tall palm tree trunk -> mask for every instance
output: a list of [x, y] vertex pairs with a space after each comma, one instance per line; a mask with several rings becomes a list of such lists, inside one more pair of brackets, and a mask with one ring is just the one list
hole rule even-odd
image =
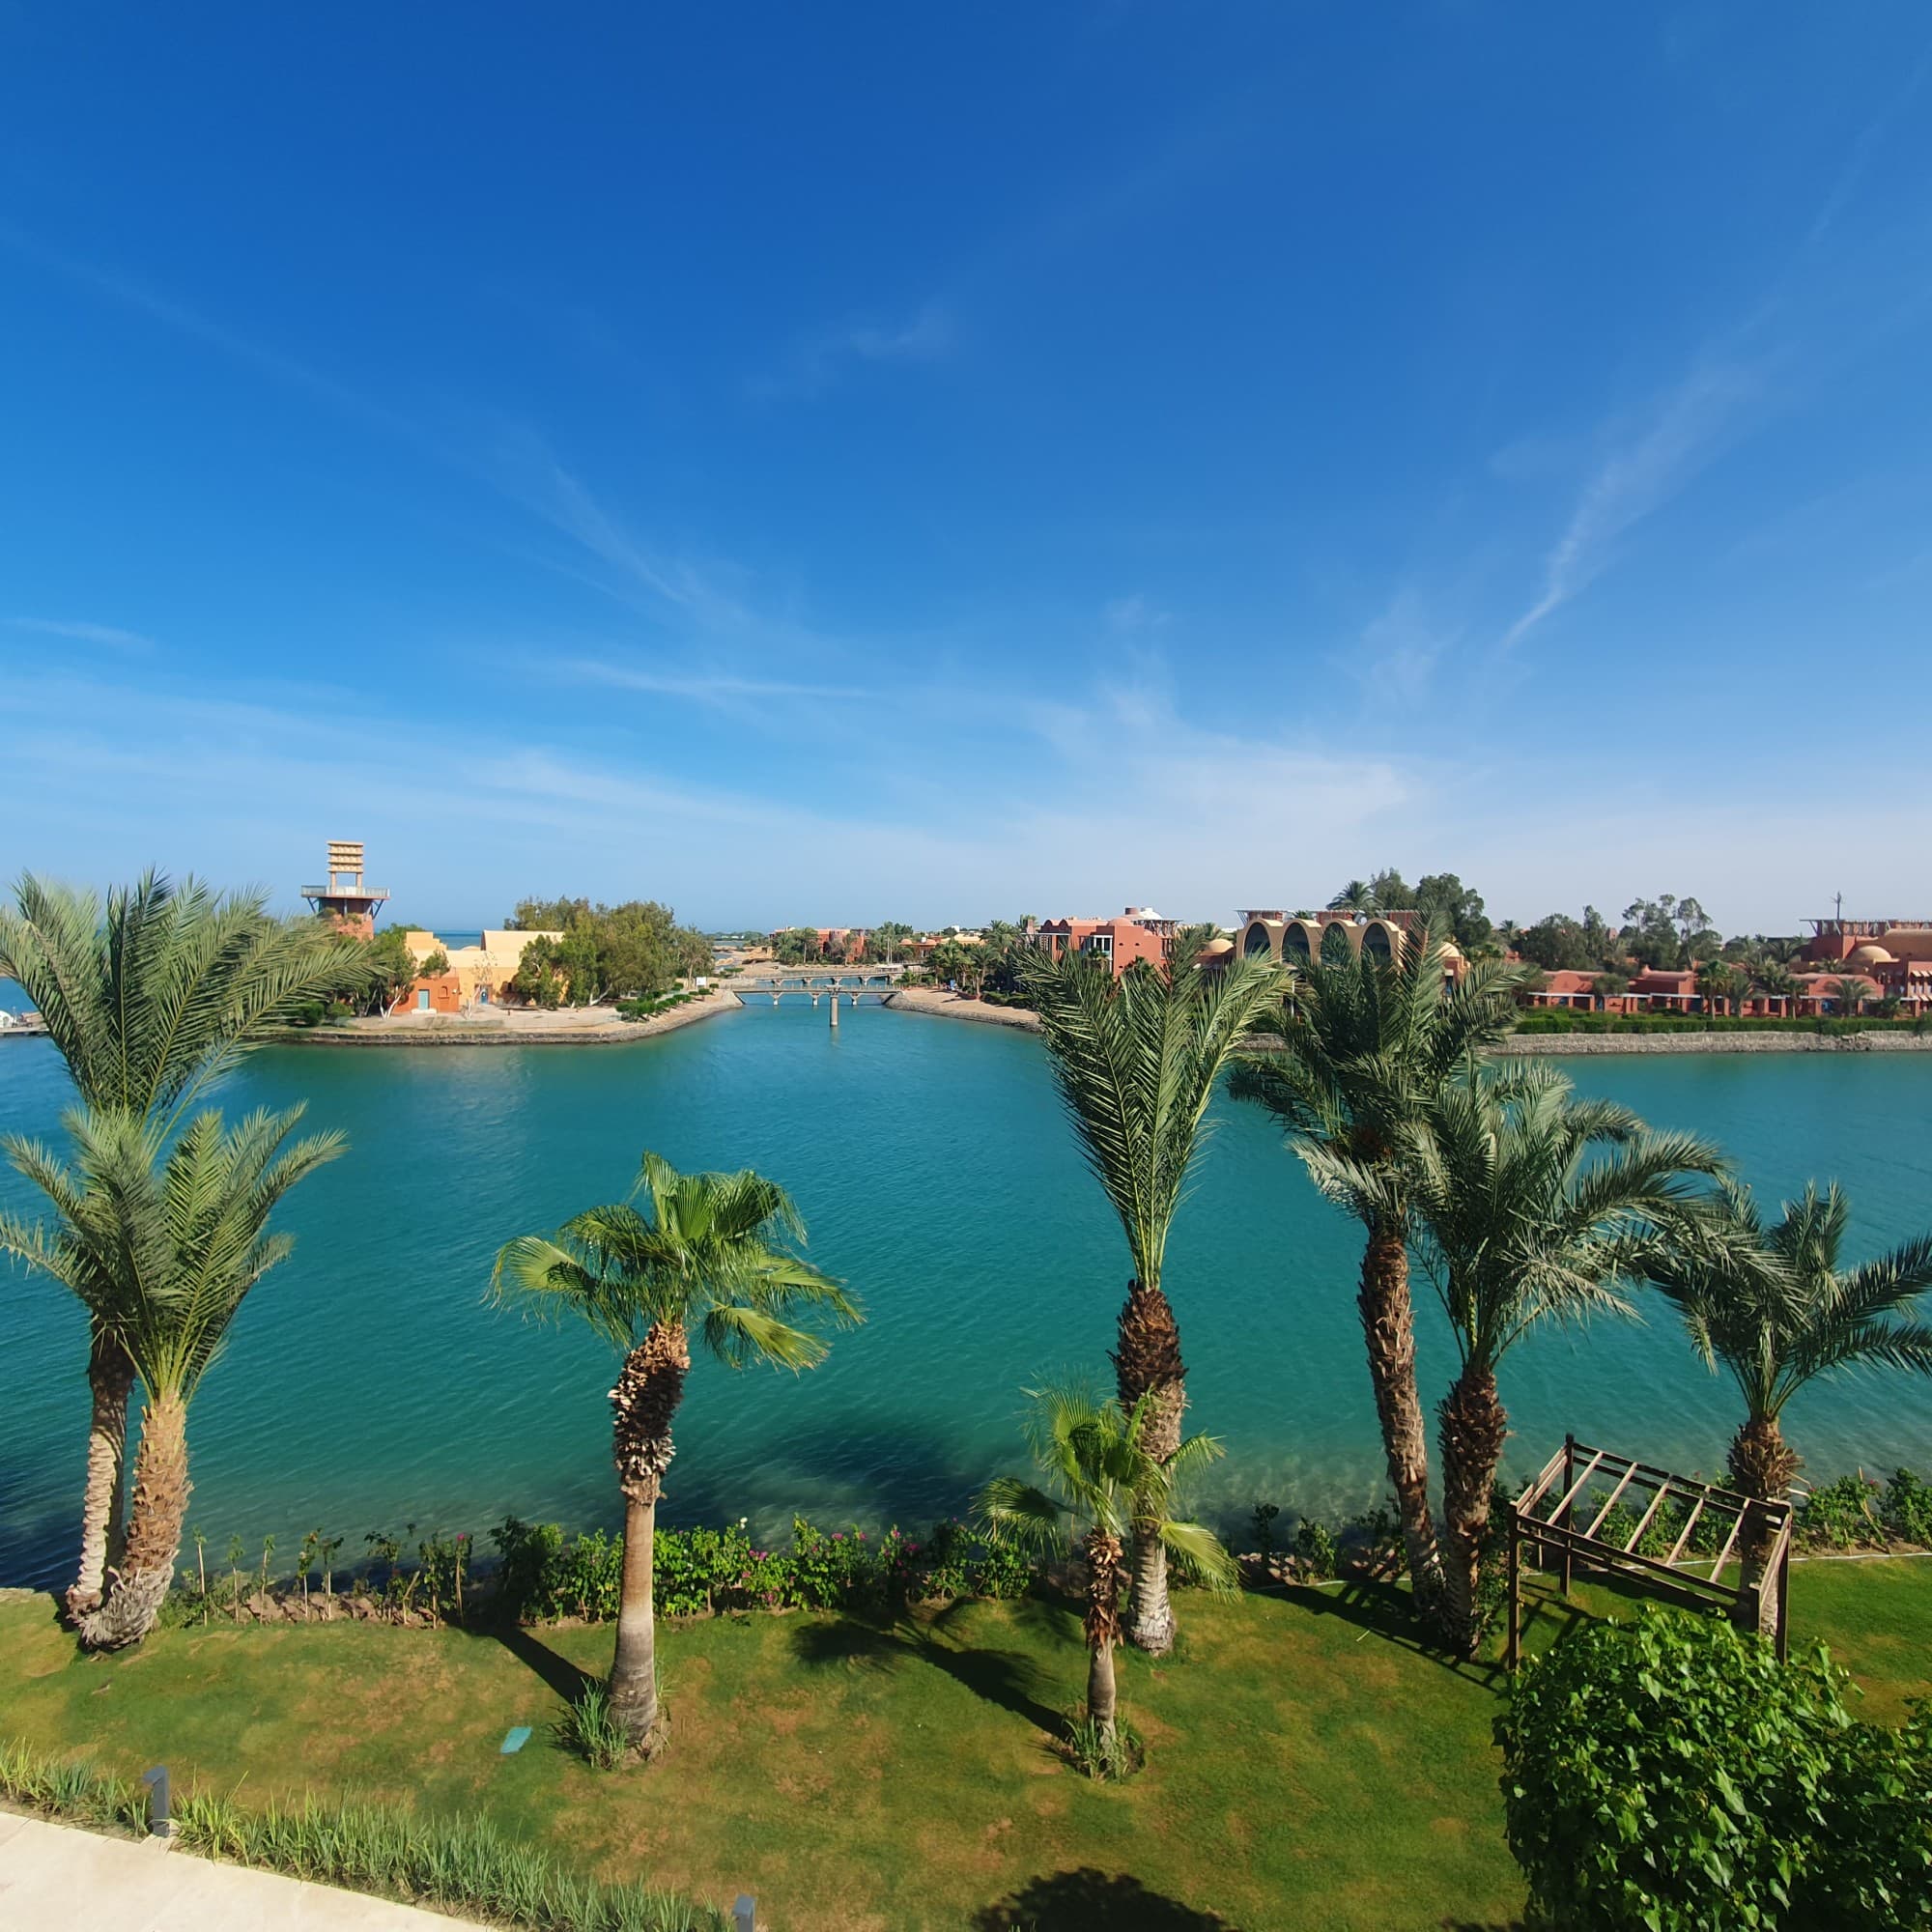
[[[1734, 1438], [1727, 1459], [1733, 1485], [1744, 1492], [1770, 1501], [1782, 1501], [1803, 1462], [1784, 1440], [1776, 1417], [1747, 1418]], [[1766, 1532], [1756, 1531], [1740, 1540], [1741, 1584], [1747, 1590], [1757, 1590], [1762, 1585], [1772, 1539]], [[1778, 1613], [1775, 1591], [1765, 1591], [1755, 1628], [1767, 1636], [1776, 1637]]]
[[663, 1477], [675, 1452], [671, 1426], [690, 1366], [687, 1336], [679, 1322], [655, 1322], [640, 1345], [626, 1357], [611, 1396], [613, 1409], [613, 1458], [626, 1502], [625, 1546], [616, 1643], [609, 1688], [611, 1712], [637, 1749], [646, 1755], [658, 1745], [661, 1725], [655, 1668], [654, 1575], [655, 1510], [662, 1493]]
[[1405, 1229], [1400, 1222], [1381, 1219], [1371, 1227], [1363, 1260], [1358, 1305], [1366, 1340], [1370, 1370], [1390, 1480], [1396, 1494], [1406, 1562], [1416, 1607], [1424, 1616], [1433, 1616], [1441, 1586], [1441, 1571], [1428, 1492], [1426, 1426], [1416, 1384], [1414, 1329]]
[[1089, 1719], [1097, 1727], [1103, 1743], [1111, 1746], [1117, 1731], [1117, 1693], [1113, 1651], [1120, 1634], [1118, 1607], [1122, 1547], [1120, 1540], [1095, 1527], [1085, 1540], [1088, 1573], [1085, 1629], [1090, 1651], [1087, 1701]]
[[92, 1330], [88, 1368], [91, 1406], [80, 1555], [76, 1577], [66, 1598], [70, 1617], [77, 1620], [99, 1608], [104, 1592], [107, 1569], [121, 1563], [124, 1521], [126, 1442], [128, 1407], [134, 1375], [133, 1366], [118, 1339], [98, 1323]]
[[659, 1725], [654, 1622], [654, 1537], [656, 1502], [629, 1495], [626, 1500], [623, 1559], [614, 1658], [609, 1683], [611, 1712], [639, 1749], [647, 1747]]
[[[1170, 1302], [1159, 1288], [1132, 1280], [1119, 1319], [1118, 1348], [1114, 1354], [1121, 1404], [1129, 1414], [1144, 1396], [1149, 1401], [1140, 1442], [1152, 1461], [1165, 1464], [1179, 1446], [1185, 1404], [1185, 1368], [1180, 1355], [1178, 1326]], [[1128, 1640], [1145, 1652], [1161, 1656], [1173, 1647], [1175, 1628], [1169, 1596], [1166, 1550], [1158, 1532], [1159, 1509], [1151, 1498], [1145, 1511], [1137, 1497], [1133, 1526], [1132, 1583], [1125, 1631]]]
[[80, 1620], [81, 1642], [89, 1649], [117, 1649], [139, 1641], [153, 1629], [175, 1575], [190, 1493], [186, 1435], [186, 1402], [177, 1393], [166, 1393], [151, 1400], [144, 1410], [139, 1447], [134, 1463], [132, 1500], [125, 1560], [100, 1607]]
[[1507, 1434], [1507, 1421], [1492, 1372], [1486, 1368], [1464, 1368], [1438, 1408], [1447, 1550], [1443, 1553], [1442, 1625], [1446, 1642], [1462, 1654], [1473, 1655], [1481, 1635], [1478, 1597], [1482, 1552], [1488, 1532], [1492, 1486]]

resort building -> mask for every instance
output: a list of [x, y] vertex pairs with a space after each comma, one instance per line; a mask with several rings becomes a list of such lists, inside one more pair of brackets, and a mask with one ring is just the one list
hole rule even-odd
[[447, 970], [420, 977], [402, 989], [388, 1010], [392, 1015], [409, 1012], [457, 1014], [474, 1008], [517, 1003], [512, 985], [526, 947], [537, 938], [561, 941], [563, 932], [484, 930], [477, 945], [446, 947], [430, 931], [414, 929], [405, 932], [405, 946], [418, 966], [440, 951], [447, 957]]
[[374, 936], [376, 909], [389, 898], [388, 891], [370, 887], [364, 884], [364, 844], [359, 841], [329, 840], [327, 847], [327, 866], [325, 885], [300, 887], [299, 894], [318, 915], [332, 919], [341, 929], [366, 939]]
[[1057, 960], [1070, 952], [1094, 953], [1107, 960], [1112, 976], [1117, 979], [1139, 959], [1159, 964], [1168, 958], [1179, 923], [1149, 908], [1126, 907], [1119, 919], [1061, 918], [1044, 922], [1028, 929], [1027, 938]]
[[[1370, 915], [1343, 910], [1324, 910], [1293, 914], [1273, 908], [1237, 911], [1236, 949], [1244, 956], [1264, 956], [1301, 967], [1322, 959], [1324, 944], [1331, 950], [1345, 943], [1350, 958], [1360, 958], [1365, 952], [1383, 963], [1398, 964], [1420, 936], [1423, 916], [1411, 909]], [[1443, 942], [1444, 968], [1458, 980], [1467, 971], [1466, 960], [1453, 942]]]
[[1810, 920], [1814, 934], [1804, 947], [1804, 962], [1811, 970], [1799, 976], [1802, 984], [1817, 977], [1834, 980], [1848, 971], [1862, 976], [1878, 988], [1877, 997], [1896, 996], [1917, 1012], [1932, 1000], [1932, 919], [1853, 920], [1835, 917]]

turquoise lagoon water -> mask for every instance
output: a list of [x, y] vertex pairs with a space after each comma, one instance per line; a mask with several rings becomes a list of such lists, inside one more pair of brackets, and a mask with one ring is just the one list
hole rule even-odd
[[[1127, 1270], [1119, 1234], [1059, 1115], [1037, 1041], [1020, 1033], [861, 1008], [831, 1032], [825, 1010], [798, 1002], [747, 1009], [631, 1047], [263, 1052], [229, 1084], [228, 1107], [308, 1099], [311, 1122], [346, 1130], [353, 1151], [298, 1189], [285, 1212], [298, 1254], [253, 1296], [193, 1409], [193, 1522], [215, 1547], [274, 1532], [284, 1551], [317, 1524], [359, 1549], [364, 1532], [413, 1523], [481, 1533], [507, 1512], [586, 1525], [615, 1520], [608, 1430], [609, 1355], [589, 1336], [531, 1326], [481, 1305], [497, 1245], [627, 1189], [645, 1146], [685, 1166], [751, 1164], [784, 1181], [810, 1221], [812, 1256], [861, 1295], [870, 1319], [804, 1378], [697, 1363], [679, 1421], [668, 1520], [750, 1517], [761, 1534], [781, 1533], [793, 1511], [867, 1524], [923, 1522], [963, 1507], [977, 1482], [1015, 1462], [1019, 1385], [1053, 1369], [1100, 1373]], [[1220, 1129], [1175, 1233], [1168, 1284], [1182, 1322], [1195, 1422], [1227, 1441], [1203, 1505], [1230, 1520], [1259, 1498], [1323, 1512], [1365, 1507], [1383, 1488], [1352, 1300], [1358, 1243], [1350, 1224], [1317, 1199], [1262, 1114], [1224, 1106]], [[1654, 1122], [1716, 1135], [1764, 1190], [1834, 1175], [1853, 1191], [1861, 1254], [1932, 1223], [1932, 1056], [1616, 1058], [1568, 1062], [1580, 1087], [1628, 1100]], [[1505, 1368], [1514, 1469], [1538, 1463], [1568, 1430], [1682, 1468], [1719, 1468], [1735, 1407], [1659, 1311], [1648, 1321], [1534, 1339]], [[69, 1563], [84, 1440], [83, 1322], [42, 1282], [0, 1275], [0, 1582], [51, 1582]], [[1932, 1386], [1897, 1378], [1850, 1381], [1799, 1399], [1789, 1430], [1818, 1471], [1932, 1463]], [[54, 1134], [67, 1082], [49, 1044], [0, 1044], [0, 1128]], [[1432, 1404], [1454, 1368], [1441, 1315], [1418, 1280], [1423, 1386]], [[33, 1212], [28, 1192], [7, 1173], [0, 1203]]]

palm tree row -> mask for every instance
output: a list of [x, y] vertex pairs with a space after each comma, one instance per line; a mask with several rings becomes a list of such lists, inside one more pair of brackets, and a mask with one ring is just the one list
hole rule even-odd
[[[1458, 983], [1428, 935], [1393, 963], [1338, 957], [1292, 974], [1245, 959], [1213, 976], [1196, 966], [1193, 936], [1178, 939], [1165, 971], [1136, 966], [1117, 980], [1090, 959], [1037, 960], [1027, 976], [1067, 1117], [1122, 1224], [1134, 1272], [1117, 1323], [1118, 1426], [1135, 1418], [1134, 1443], [1150, 1469], [1173, 1465], [1186, 1396], [1178, 1322], [1161, 1277], [1168, 1235], [1207, 1135], [1206, 1108], [1221, 1071], [1233, 1062], [1231, 1092], [1272, 1111], [1317, 1188], [1361, 1222], [1365, 1237], [1357, 1298], [1374, 1398], [1416, 1608], [1451, 1649], [1471, 1651], [1480, 1637], [1479, 1575], [1508, 1425], [1496, 1376], [1505, 1354], [1540, 1326], [1634, 1313], [1633, 1293], [1648, 1282], [1678, 1305], [1706, 1362], [1728, 1365], [1747, 1397], [1747, 1416], [1729, 1456], [1733, 1484], [1766, 1499], [1781, 1495], [1797, 1467], [1776, 1429], [1781, 1403], [1810, 1377], [1863, 1362], [1932, 1370], [1932, 1335], [1900, 1313], [1932, 1280], [1932, 1236], [1842, 1274], [1843, 1198], [1811, 1192], [1767, 1231], [1708, 1141], [1647, 1128], [1627, 1107], [1576, 1097], [1562, 1075], [1538, 1065], [1485, 1060], [1509, 1035], [1519, 968], [1480, 962]], [[1129, 1515], [1132, 1590], [1124, 1634], [1155, 1654], [1174, 1642], [1165, 1569], [1172, 1488], [1150, 1484]], [[1410, 1251], [1437, 1291], [1459, 1351], [1459, 1373], [1435, 1411], [1443, 1502], [1441, 1536], [1430, 1497], [1429, 1431], [1416, 1376]], [[1755, 1584], [1763, 1551], [1746, 1550], [1746, 1583]]]

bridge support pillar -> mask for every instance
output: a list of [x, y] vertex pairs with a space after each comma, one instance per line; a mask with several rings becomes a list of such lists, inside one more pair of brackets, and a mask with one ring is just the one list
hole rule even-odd
[[836, 1030], [839, 1023], [839, 995], [835, 989], [831, 995], [830, 1006], [830, 1027]]

